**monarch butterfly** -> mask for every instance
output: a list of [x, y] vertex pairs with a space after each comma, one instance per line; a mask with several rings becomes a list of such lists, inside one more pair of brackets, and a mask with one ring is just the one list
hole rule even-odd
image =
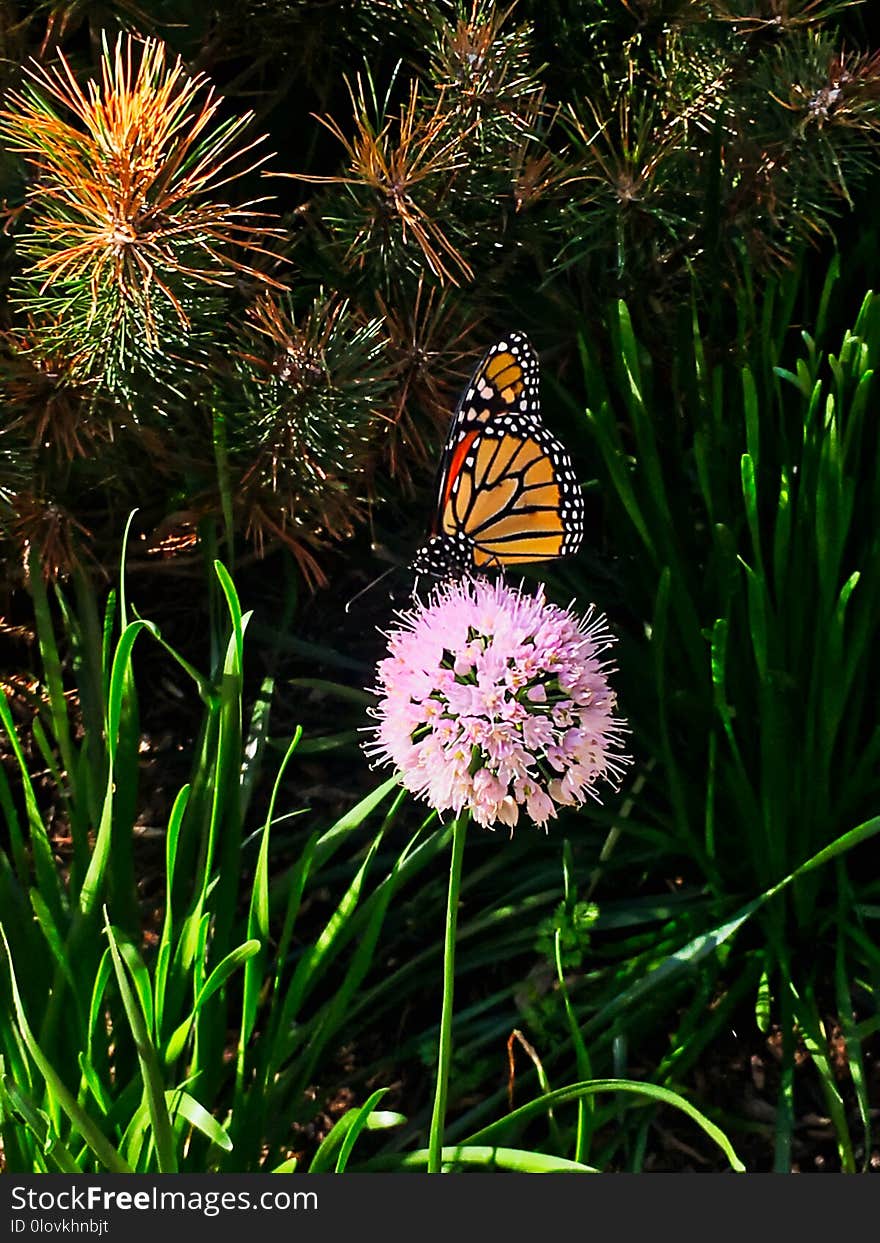
[[537, 355], [524, 333], [510, 333], [490, 348], [476, 368], [456, 407], [438, 469], [436, 503], [429, 541], [417, 552], [412, 565], [415, 571], [445, 578], [486, 569], [552, 559], [576, 552], [584, 536], [584, 502], [568, 453], [543, 425], [540, 413]]

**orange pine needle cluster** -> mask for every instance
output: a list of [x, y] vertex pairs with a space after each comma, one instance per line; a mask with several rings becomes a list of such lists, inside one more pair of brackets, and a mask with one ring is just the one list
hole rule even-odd
[[411, 84], [409, 96], [398, 117], [390, 117], [377, 124], [372, 121], [363, 83], [358, 79], [358, 94], [351, 90], [355, 132], [350, 138], [334, 118], [316, 117], [341, 142], [349, 163], [348, 175], [330, 176], [291, 174], [294, 178], [316, 183], [334, 183], [349, 186], [354, 193], [365, 190], [369, 196], [362, 223], [350, 247], [348, 258], [355, 266], [361, 266], [370, 244], [392, 242], [392, 232], [397, 229], [404, 247], [413, 238], [430, 270], [439, 280], [458, 285], [460, 277], [474, 279], [470, 265], [432, 215], [431, 208], [440, 205], [454, 173], [465, 167], [466, 157], [461, 146], [461, 133], [455, 132], [448, 138], [447, 112], [442, 94], [427, 113], [420, 104], [418, 83]]
[[525, 28], [509, 28], [508, 21], [516, 4], [502, 10], [489, 0], [472, 0], [470, 12], [461, 12], [456, 21], [443, 24], [433, 63], [434, 78], [441, 90], [448, 91], [454, 101], [454, 108], [467, 123], [476, 122], [478, 133], [487, 122], [505, 121], [507, 135], [531, 134], [543, 105], [544, 91], [525, 53]]
[[121, 315], [135, 305], [150, 343], [158, 339], [153, 303], [159, 294], [169, 301], [184, 329], [189, 323], [179, 295], [179, 279], [228, 287], [239, 273], [254, 271], [228, 253], [233, 248], [259, 252], [275, 230], [255, 224], [258, 199], [236, 207], [212, 197], [226, 185], [261, 166], [270, 155], [256, 153], [264, 138], [241, 144], [240, 137], [252, 115], [217, 124], [221, 101], [203, 75], [189, 76], [179, 58], [170, 64], [161, 40], [119, 37], [112, 52], [105, 47], [101, 81], [80, 86], [63, 54], [57, 67], [29, 66], [30, 85], [10, 94], [0, 116], [0, 132], [12, 150], [23, 155], [35, 173], [26, 201], [33, 228], [22, 236], [21, 249], [32, 261], [30, 272], [41, 280], [40, 292], [87, 281], [93, 311], [110, 288]]

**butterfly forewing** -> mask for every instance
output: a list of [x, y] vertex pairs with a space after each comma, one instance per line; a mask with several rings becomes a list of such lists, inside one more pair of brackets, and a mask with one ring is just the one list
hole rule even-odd
[[576, 552], [583, 537], [583, 500], [568, 454], [544, 426], [540, 416], [537, 357], [524, 334], [512, 333], [489, 350], [476, 369], [456, 408], [438, 472], [437, 506], [432, 531], [434, 538], [419, 560], [433, 572], [456, 571], [464, 561], [476, 569], [550, 559]]

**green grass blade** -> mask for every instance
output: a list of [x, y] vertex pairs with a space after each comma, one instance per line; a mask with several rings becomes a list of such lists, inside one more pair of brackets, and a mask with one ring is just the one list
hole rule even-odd
[[176, 1116], [181, 1116], [213, 1144], [228, 1152], [233, 1150], [232, 1140], [212, 1115], [193, 1097], [188, 1092], [181, 1090], [166, 1091], [166, 1103], [168, 1110]]
[[[12, 856], [12, 862], [19, 885], [23, 888], [27, 886], [30, 873], [21, 826], [4, 767], [0, 767], [0, 808], [7, 828]], [[2, 707], [6, 705], [5, 695], [0, 691], [4, 703], [0, 707], [0, 718], [5, 723], [5, 719], [2, 715]]]
[[57, 924], [61, 922], [65, 903], [55, 864], [47, 829], [41, 815], [31, 780], [27, 761], [16, 730], [5, 692], [0, 687], [0, 718], [15, 757], [21, 778], [35, 871], [40, 892]]
[[[573, 1009], [563, 970], [561, 951], [561, 931], [557, 928], [554, 941], [555, 962], [558, 986], [563, 1002], [566, 1020], [575, 1055], [575, 1061], [579, 1080], [588, 1082], [592, 1077], [592, 1069], [589, 1054]], [[594, 1104], [592, 1096], [577, 1098], [577, 1121], [574, 1160], [579, 1163], [585, 1163], [589, 1155], [592, 1133], [592, 1124], [594, 1113]], [[541, 1084], [542, 1090], [547, 1091], [545, 1085]]]
[[241, 670], [243, 663], [243, 643], [244, 621], [238, 595], [231, 577], [222, 562], [214, 560], [214, 568], [226, 601], [232, 623], [234, 641], [237, 660], [237, 668]]
[[266, 954], [270, 934], [269, 919], [269, 853], [270, 835], [276, 803], [286, 769], [302, 737], [302, 730], [298, 726], [277, 772], [261, 834], [259, 854], [253, 882], [248, 919], [248, 937], [260, 941], [261, 951], [246, 962], [244, 973], [241, 1019], [237, 1057], [237, 1093], [241, 1093], [245, 1069], [247, 1045], [253, 1031], [265, 972]]
[[387, 1092], [387, 1087], [375, 1090], [361, 1108], [348, 1110], [336, 1123], [317, 1149], [309, 1167], [309, 1173], [327, 1172], [333, 1167], [336, 1173], [343, 1173], [358, 1137], [367, 1126], [375, 1107]]
[[129, 984], [124, 962], [105, 907], [104, 924], [117, 982], [136, 1049], [147, 1102], [160, 1173], [177, 1173], [177, 1161], [173, 1129], [167, 1107], [158, 1054], [149, 1033], [144, 1013]]
[[[72, 740], [67, 700], [64, 691], [62, 668], [51, 617], [45, 583], [39, 566], [34, 563], [29, 579], [34, 611], [39, 649], [48, 693], [50, 717], [55, 738], [67, 776], [68, 783], [74, 783], [76, 769], [75, 753]], [[82, 854], [86, 846], [85, 842], [74, 843]]]
[[[472, 1167], [484, 1173], [499, 1171], [539, 1174], [562, 1173], [594, 1174], [599, 1172], [595, 1168], [559, 1157], [522, 1149], [465, 1144], [444, 1147], [440, 1154], [443, 1167], [455, 1166]], [[379, 1170], [410, 1171], [422, 1170], [427, 1166], [428, 1149], [414, 1151], [395, 1158], [380, 1158], [364, 1164], [361, 1169]]]
[[482, 1145], [504, 1134], [512, 1127], [518, 1128], [551, 1106], [601, 1092], [617, 1092], [638, 1096], [672, 1106], [691, 1118], [723, 1152], [733, 1170], [744, 1173], [745, 1167], [738, 1157], [725, 1134], [688, 1100], [672, 1090], [654, 1084], [634, 1082], [615, 1078], [573, 1084], [536, 1098], [514, 1110], [505, 1117], [468, 1136], [462, 1143], [466, 1146]]
[[131, 653], [136, 639], [146, 624], [140, 621], [134, 621], [127, 626], [120, 637], [112, 663], [107, 710], [107, 751], [109, 762], [107, 785], [100, 821], [88, 869], [79, 896], [80, 909], [84, 915], [93, 912], [98, 900], [108, 861], [112, 836], [114, 799], [115, 795], [114, 762], [119, 739], [119, 731], [123, 697], [130, 674]]
[[842, 1173], [855, 1173], [855, 1163], [844, 1101], [837, 1086], [827, 1053], [828, 1043], [820, 1016], [813, 1000], [799, 997], [794, 994], [794, 1015], [803, 1040], [818, 1074], [836, 1138]]
[[171, 957], [174, 926], [173, 899], [173, 889], [179, 839], [182, 824], [189, 801], [192, 786], [184, 785], [176, 796], [167, 827], [165, 845], [166, 879], [165, 906], [162, 930], [159, 943], [154, 974], [154, 993], [155, 1035], [157, 1042], [161, 1040], [165, 1010], [167, 977]]
[[181, 1053], [192, 1026], [209, 1000], [242, 963], [255, 955], [261, 949], [261, 942], [255, 939], [251, 939], [238, 946], [224, 957], [211, 972], [199, 989], [191, 1012], [178, 1026], [172, 1034], [164, 1053], [164, 1061], [169, 1064], [173, 1063]]

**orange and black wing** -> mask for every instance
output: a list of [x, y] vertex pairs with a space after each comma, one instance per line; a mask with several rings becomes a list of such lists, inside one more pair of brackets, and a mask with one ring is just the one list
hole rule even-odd
[[576, 551], [584, 537], [583, 500], [567, 451], [547, 430], [540, 417], [537, 358], [525, 335], [514, 332], [492, 347], [479, 364], [456, 409], [438, 472], [437, 502], [430, 543], [416, 557], [416, 569], [442, 575], [556, 558]]

